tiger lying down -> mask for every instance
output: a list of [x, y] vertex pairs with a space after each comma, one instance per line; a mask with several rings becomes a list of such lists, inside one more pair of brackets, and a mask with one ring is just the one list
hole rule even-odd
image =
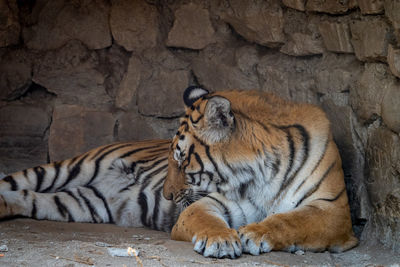
[[312, 105], [287, 102], [271, 94], [257, 91], [227, 91], [212, 93], [198, 87], [189, 87], [184, 93], [186, 111], [176, 135], [172, 141], [164, 140], [120, 143], [103, 146], [71, 159], [29, 169], [9, 175], [0, 181], [0, 218], [23, 216], [40, 219], [75, 222], [110, 223], [133, 227], [146, 226], [157, 230], [170, 231], [172, 239], [194, 242], [194, 250], [207, 257], [238, 257], [243, 253], [257, 255], [274, 250], [294, 251], [299, 250], [340, 252], [355, 247], [358, 241], [353, 234], [340, 156], [331, 135], [329, 123], [323, 111]]

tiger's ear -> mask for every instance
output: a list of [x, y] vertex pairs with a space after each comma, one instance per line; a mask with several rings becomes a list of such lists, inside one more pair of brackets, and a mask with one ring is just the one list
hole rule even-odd
[[205, 89], [198, 86], [190, 86], [184, 91], [183, 98], [184, 102], [187, 107], [189, 107], [196, 101], [205, 95], [209, 94], [209, 91]]
[[235, 121], [234, 116], [231, 110], [231, 104], [229, 100], [223, 97], [219, 96], [214, 96], [209, 99], [206, 105], [204, 113], [205, 124], [202, 132], [203, 138], [212, 143], [223, 141], [229, 138], [235, 126]]

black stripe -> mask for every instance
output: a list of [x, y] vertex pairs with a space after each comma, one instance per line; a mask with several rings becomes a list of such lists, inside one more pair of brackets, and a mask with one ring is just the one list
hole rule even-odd
[[335, 201], [345, 192], [345, 188], [343, 188], [335, 197], [331, 199], [325, 198], [320, 198], [316, 200], [319, 200], [331, 202], [334, 202]]
[[192, 116], [190, 114], [190, 118], [189, 116], [191, 122], [193, 123], [191, 124], [197, 124], [204, 116], [201, 114], [198, 118], [197, 120], [193, 120]]
[[9, 183], [11, 186], [11, 191], [16, 191], [18, 190], [18, 186], [14, 178], [10, 175], [2, 179], [5, 182]]
[[120, 144], [116, 143], [118, 144], [111, 144], [104, 147], [98, 150], [91, 158], [91, 160], [95, 159], [98, 156], [104, 151], [111, 147], [119, 145], [122, 145]]
[[28, 195], [28, 190], [24, 189], [23, 191], [22, 189], [24, 201], [26, 201], [26, 199]]
[[157, 224], [157, 222], [160, 210], [159, 209], [161, 202], [160, 204], [161, 198], [161, 194], [162, 186], [155, 191], [154, 192], [155, 197], [154, 201], [154, 205], [152, 221], [152, 228], [156, 230], [160, 230], [160, 228]]
[[320, 179], [317, 184], [314, 185], [300, 200], [296, 205], [295, 207], [297, 207], [306, 199], [319, 189], [319, 188], [321, 184], [325, 179], [328, 175], [331, 170], [336, 163], [336, 161], [334, 161], [329, 167]]
[[99, 173], [100, 165], [101, 161], [108, 155], [113, 152], [117, 150], [131, 145], [132, 144], [124, 144], [113, 148], [104, 153], [98, 158], [96, 159], [95, 164], [95, 170], [91, 178], [87, 184], [88, 185], [90, 185], [97, 177], [98, 171]]
[[57, 195], [53, 198], [54, 200], [56, 205], [59, 212], [64, 218], [67, 217], [69, 222], [73, 222], [75, 221], [72, 215], [67, 208], [61, 201], [59, 197]]
[[147, 201], [147, 196], [142, 192], [141, 191], [138, 197], [138, 204], [140, 205], [141, 209], [141, 214], [140, 218], [141, 218], [142, 225], [146, 226], [150, 226], [148, 222], [147, 221], [148, 206]]
[[59, 190], [67, 185], [78, 176], [81, 170], [81, 166], [83, 162], [88, 156], [88, 154], [87, 154], [79, 160], [78, 163], [73, 166], [71, 171], [70, 171], [68, 176], [64, 183], [60, 186], [58, 187], [56, 191], [60, 191]]
[[283, 192], [293, 180], [296, 176], [298, 172], [302, 169], [309, 155], [309, 135], [308, 133], [303, 126], [296, 124], [295, 125], [285, 126], [284, 128], [288, 129], [291, 128], [295, 128], [300, 132], [301, 136], [301, 140], [303, 145], [302, 147], [303, 153], [302, 160], [300, 164], [292, 175], [286, 179], [285, 179], [283, 184], [279, 192]]
[[28, 180], [29, 179], [28, 176], [28, 169], [24, 169], [23, 172], [24, 177]]
[[43, 167], [39, 166], [37, 167], [35, 167], [34, 170], [37, 179], [35, 192], [40, 192], [40, 189], [43, 183], [44, 177], [45, 173], [46, 175], [46, 171]]
[[329, 142], [330, 139], [328, 137], [324, 145], [324, 149], [323, 152], [320, 157], [316, 165], [312, 171], [310, 175], [311, 176], [318, 167], [324, 157], [326, 153], [326, 152]]
[[46, 193], [50, 191], [54, 186], [59, 177], [60, 172], [61, 162], [55, 162], [53, 163], [53, 167], [55, 170], [55, 174], [53, 178], [53, 180], [50, 186], [49, 186], [41, 191], [41, 192]]
[[[121, 156], [119, 157], [121, 158], [125, 158], [130, 156], [136, 153], [147, 149], [158, 148], [159, 148], [160, 145], [158, 144], [156, 145], [147, 146], [143, 147], [137, 148], [133, 150], [129, 151], [125, 153]], [[112, 152], [117, 149], [119, 148], [117, 148], [111, 151]], [[107, 154], [109, 154], [108, 152]]]
[[217, 173], [222, 181], [222, 183], [226, 183], [227, 182], [227, 178], [224, 177], [221, 173], [218, 166], [215, 161], [211, 155], [210, 151], [210, 147], [197, 137], [198, 136], [193, 135], [194, 138], [204, 147], [205, 147], [206, 154], [209, 159], [213, 165]]
[[[166, 181], [166, 177], [167, 176], [163, 177], [160, 179], [159, 180], [152, 188], [152, 190], [154, 190], [164, 183], [165, 179]], [[168, 166], [167, 164], [166, 167]]]
[[150, 183], [151, 181], [151, 179], [144, 179], [144, 180], [141, 187], [139, 191], [140, 192], [138, 198], [138, 203], [141, 208], [141, 214], [140, 218], [141, 218], [142, 225], [146, 226], [150, 226], [149, 222], [147, 220], [148, 209], [147, 198], [146, 193], [145, 195], [144, 191]]
[[247, 183], [241, 183], [239, 189], [239, 193], [242, 200], [244, 198], [248, 188], [249, 184], [250, 183], [245, 182]]
[[[320, 157], [312, 171], [308, 177], [312, 176], [314, 172], [319, 166], [319, 165], [322, 161], [324, 157], [325, 156], [329, 141], [329, 138], [327, 138], [326, 143], [325, 141], [323, 152]], [[295, 191], [294, 194], [295, 194], [300, 190], [303, 185], [307, 180], [307, 176], [299, 185]]]
[[85, 203], [88, 208], [92, 218], [92, 222], [97, 223], [100, 221], [97, 221], [96, 217], [100, 219], [101, 219], [97, 213], [95, 209], [91, 203], [88, 198], [86, 198], [79, 189], [77, 191], [79, 195], [84, 201]]
[[66, 193], [68, 195], [76, 201], [81, 209], [83, 209], [81, 202], [78, 197], [73, 194], [74, 193], [68, 190], [63, 190], [62, 192]]
[[224, 216], [227, 220], [229, 228], [233, 226], [231, 214], [228, 208], [219, 200], [209, 195], [206, 195], [208, 196], [204, 196], [214, 200], [215, 201], [223, 208], [224, 212]]
[[97, 197], [102, 200], [103, 203], [106, 209], [109, 220], [109, 224], [110, 222], [111, 224], [115, 223], [111, 212], [107, 201], [103, 194], [95, 187], [93, 186], [88, 186], [88, 188], [92, 190], [96, 196]]
[[[135, 181], [134, 181], [126, 186], [120, 190], [119, 189], [119, 193], [131, 189], [129, 188], [135, 185], [135, 184], [140, 183], [142, 178], [144, 177], [144, 179], [147, 177], [152, 176], [150, 177], [154, 176], [160, 172], [165, 168], [167, 168], [168, 164], [164, 165], [152, 172], [144, 176], [142, 176], [143, 174], [144, 173], [156, 167], [161, 162], [166, 160], [166, 158], [163, 158], [155, 162], [150, 166], [144, 167], [138, 167], [138, 171], [137, 172]], [[141, 162], [139, 163], [146, 162], [147, 161], [139, 161], [136, 163]]]
[[35, 218], [36, 220], [37, 216], [37, 210], [36, 199], [34, 199], [33, 198], [32, 203], [31, 218]]

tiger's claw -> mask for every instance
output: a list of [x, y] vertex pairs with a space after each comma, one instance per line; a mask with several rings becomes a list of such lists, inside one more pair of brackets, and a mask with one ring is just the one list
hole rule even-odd
[[200, 233], [195, 235], [192, 239], [192, 243], [194, 243], [194, 250], [200, 254], [206, 257], [223, 258], [227, 257], [233, 259], [241, 256], [242, 252], [242, 247], [240, 241], [236, 232], [234, 229], [229, 229], [229, 231], [221, 233]]

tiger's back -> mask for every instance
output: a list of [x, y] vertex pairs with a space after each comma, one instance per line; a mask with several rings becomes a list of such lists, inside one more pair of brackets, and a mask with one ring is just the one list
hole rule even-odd
[[103, 223], [113, 223], [126, 226], [146, 226], [165, 231], [169, 231], [177, 218], [179, 211], [173, 202], [165, 200], [162, 196], [162, 189], [167, 170], [167, 160], [170, 141], [164, 140], [119, 143], [103, 146], [95, 149], [71, 159], [35, 167], [9, 175], [0, 180], [0, 218], [18, 216], [24, 216], [39, 219], [45, 219], [61, 221]]

